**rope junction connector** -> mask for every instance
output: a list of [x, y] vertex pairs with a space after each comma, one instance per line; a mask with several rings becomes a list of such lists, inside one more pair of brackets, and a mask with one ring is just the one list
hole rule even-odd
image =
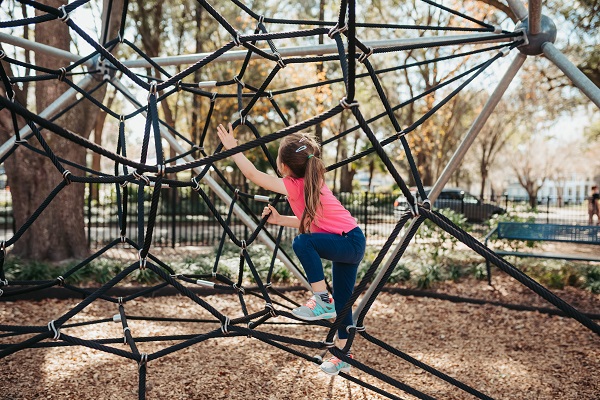
[[175, 85], [175, 88], [177, 92], [180, 92], [182, 90], [181, 86], [182, 80], [178, 80]]
[[244, 126], [246, 125], [247, 117], [247, 115], [243, 115], [240, 111], [240, 124]]
[[126, 243], [126, 235], [123, 235], [123, 233], [120, 237], [121, 243]]
[[348, 103], [346, 97], [345, 97], [341, 99], [339, 103], [344, 109], [348, 109], [352, 107], [359, 107], [359, 103], [357, 101], [351, 102], [353, 103]]
[[245, 88], [246, 86], [244, 82], [237, 76], [237, 75], [233, 77], [233, 81], [242, 86], [242, 88]]
[[279, 67], [283, 69], [284, 67], [285, 69], [286, 65], [280, 53], [276, 51], [276, 52], [272, 53], [277, 57], [277, 63]]
[[141, 252], [142, 254], [142, 250], [141, 249], [138, 253], [140, 266], [140, 270], [145, 270], [147, 266], [147, 257], [142, 257]]
[[228, 335], [229, 334], [228, 327], [230, 323], [230, 319], [229, 317], [225, 317], [225, 321], [221, 324], [221, 330], [224, 335]]
[[334, 342], [330, 342], [325, 341], [321, 342], [322, 343], [324, 347], [328, 348], [332, 348], [336, 346], [335, 345]]
[[366, 331], [366, 328], [363, 326], [358, 327], [355, 325], [348, 325], [346, 328], [346, 332], [349, 333], [351, 329], [355, 329], [357, 332], [361, 332]]
[[72, 183], [70, 177], [69, 179], [69, 175], [71, 175], [71, 172], [68, 170], [64, 170], [62, 174], [63, 178], [67, 183], [67, 184], [71, 184]]
[[494, 31], [492, 32], [498, 34], [502, 33], [502, 27], [500, 26], [494, 26]]
[[273, 98], [273, 94], [271, 90], [270, 89], [267, 93], [267, 98], [270, 100], [274, 99]]
[[0, 286], [8, 286], [9, 284], [8, 280], [4, 280], [0, 279]]
[[121, 34], [121, 32], [118, 32], [118, 39], [119, 43], [123, 44], [122, 43], [124, 42], [124, 38]]
[[423, 205], [426, 209], [430, 210], [432, 209], [432, 205], [430, 200], [428, 199], [427, 199], [423, 201]]
[[120, 123], [124, 123], [125, 121], [125, 116], [124, 114], [120, 114], [119, 117], [119, 121]]
[[68, 22], [70, 18], [69, 14], [66, 10], [65, 5], [61, 5], [63, 6], [58, 7], [58, 11], [59, 10], [64, 14], [59, 17], [60, 21], [64, 23]]
[[4, 240], [0, 241], [0, 251], [3, 253], [5, 253], [6, 246], [6, 242], [7, 241]]
[[235, 46], [240, 46], [242, 44], [241, 37], [242, 37], [239, 32], [236, 31], [236, 35], [233, 40]]
[[157, 176], [161, 176], [164, 175], [166, 167], [164, 164], [157, 164], [157, 166], [158, 170], [156, 174]]
[[363, 63], [373, 54], [374, 50], [372, 47], [368, 47], [368, 51], [369, 50], [367, 53], [363, 53], [358, 56], [358, 61], [362, 63]]
[[55, 321], [53, 320], [47, 324], [49, 330], [54, 333], [53, 339], [55, 340], [59, 340], [60, 338], [60, 329], [57, 329], [55, 326]]
[[501, 56], [504, 57], [508, 55], [512, 49], [510, 46], [506, 46], [499, 50], [499, 53], [503, 55]]
[[124, 297], [120, 296], [118, 298], [118, 303], [119, 305], [123, 305], [124, 304], [123, 302], [123, 298]]
[[127, 344], [126, 332], [129, 331], [131, 335], [131, 329], [128, 327], [124, 327], [123, 330], [124, 339], [123, 344]]
[[6, 53], [2, 50], [0, 50], [0, 60], [4, 59], [6, 57]]
[[413, 194], [413, 199], [414, 201], [412, 206], [411, 207], [409, 203], [409, 208], [414, 219], [420, 215], [419, 213], [417, 201], [415, 196]]
[[264, 15], [260, 15], [258, 20], [258, 24], [262, 24], [264, 23], [264, 19], [265, 19]]
[[269, 309], [269, 312], [272, 317], [277, 317], [277, 314], [274, 307], [272, 303], [266, 303], [265, 306], [266, 309]]
[[218, 94], [217, 92], [213, 92], [212, 95], [210, 102], [213, 103], [215, 102]]
[[241, 286], [239, 286], [235, 283], [233, 283], [232, 286], [233, 288], [244, 295], [245, 293], [245, 289]]
[[147, 186], [151, 186], [151, 184], [150, 179], [143, 174], [141, 174], [134, 170], [132, 173], [133, 176], [138, 180], [140, 180], [144, 182]]
[[148, 354], [146, 353], [140, 353], [140, 360], [138, 364], [140, 369], [144, 366], [146, 366], [148, 361]]
[[335, 23], [337, 24], [332, 28], [329, 30], [328, 34], [329, 38], [334, 38], [332, 37], [339, 33], [342, 33], [348, 30], [348, 26], [347, 24], [340, 28], [339, 27], [339, 23]]
[[58, 281], [58, 285], [60, 286], [64, 286], [65, 280], [65, 278], [63, 276], [59, 276], [55, 279]]
[[196, 178], [196, 177], [191, 178], [191, 180], [193, 184], [192, 189], [197, 192], [201, 189], [199, 184]]
[[149, 92], [147, 98], [147, 100], [149, 100], [151, 95], [156, 95], [157, 93], [157, 83], [156, 81], [152, 81], [150, 84]]
[[64, 81], [64, 80], [66, 76], [66, 68], [62, 67], [60, 68], [59, 69], [59, 74], [57, 78], [60, 81]]

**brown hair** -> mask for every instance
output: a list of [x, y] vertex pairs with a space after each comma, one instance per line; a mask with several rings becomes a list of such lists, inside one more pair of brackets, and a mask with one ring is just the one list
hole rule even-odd
[[300, 233], [305, 233], [310, 232], [310, 227], [320, 210], [321, 205], [320, 198], [321, 188], [323, 184], [324, 180], [325, 167], [321, 159], [321, 150], [319, 145], [312, 135], [296, 133], [288, 136], [282, 139], [279, 149], [279, 158], [280, 162], [286, 165], [290, 170], [292, 177], [297, 178], [304, 178], [304, 192], [305, 208], [302, 216], [300, 220]]

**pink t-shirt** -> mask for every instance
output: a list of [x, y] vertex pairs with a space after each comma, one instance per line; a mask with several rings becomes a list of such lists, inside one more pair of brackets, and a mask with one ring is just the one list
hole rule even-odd
[[[347, 233], [358, 226], [355, 219], [333, 194], [325, 184], [322, 186], [320, 199], [322, 207], [319, 210], [316, 217], [311, 226], [310, 231], [314, 233], [333, 233], [338, 234]], [[304, 178], [300, 178], [284, 177], [283, 181], [288, 193], [288, 201], [295, 216], [300, 219], [305, 209], [304, 190]]]

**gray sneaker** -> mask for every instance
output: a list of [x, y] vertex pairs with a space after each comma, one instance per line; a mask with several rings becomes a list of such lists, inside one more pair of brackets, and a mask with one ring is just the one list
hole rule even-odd
[[[327, 374], [333, 376], [338, 375], [340, 371], [346, 373], [350, 372], [351, 366], [349, 363], [345, 362], [340, 359], [336, 357], [332, 357], [327, 361], [323, 362], [320, 366], [321, 370]], [[349, 355], [350, 358], [353, 358], [353, 355]]]
[[329, 304], [321, 300], [319, 296], [312, 296], [306, 303], [306, 304], [293, 310], [292, 313], [295, 316], [303, 320], [309, 321], [336, 318], [335, 304], [332, 298]]

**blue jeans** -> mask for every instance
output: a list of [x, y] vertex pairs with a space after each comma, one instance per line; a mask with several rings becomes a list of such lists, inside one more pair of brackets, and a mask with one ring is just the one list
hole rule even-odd
[[[360, 228], [356, 227], [347, 234], [341, 235], [326, 233], [311, 233], [298, 235], [293, 242], [293, 249], [304, 269], [310, 284], [324, 279], [323, 266], [320, 258], [332, 261], [332, 273], [333, 295], [336, 311], [339, 314], [353, 292], [357, 274], [358, 266], [364, 256], [366, 243], [365, 236]], [[338, 338], [345, 339], [349, 336], [345, 327], [353, 324], [352, 313], [348, 312], [338, 330]]]

